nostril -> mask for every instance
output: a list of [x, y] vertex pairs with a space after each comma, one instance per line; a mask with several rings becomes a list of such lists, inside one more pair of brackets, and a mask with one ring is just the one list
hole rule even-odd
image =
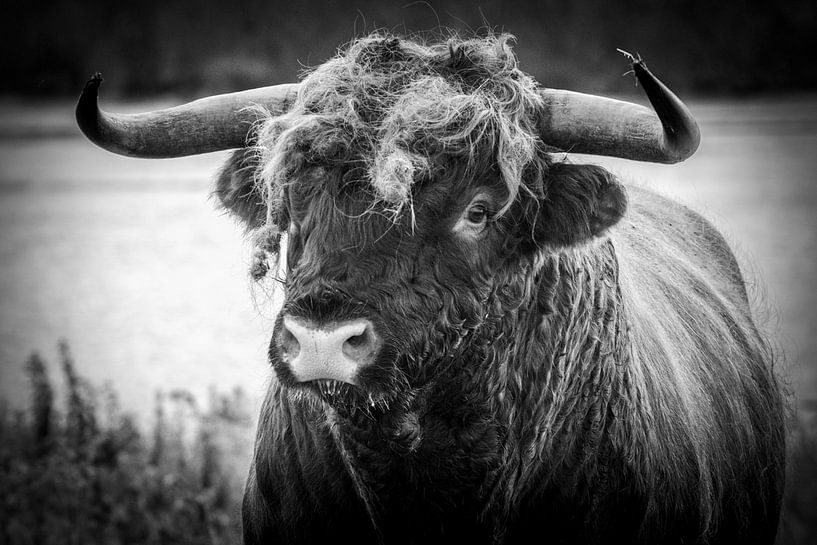
[[366, 336], [365, 331], [363, 334], [355, 335], [346, 340], [345, 342], [355, 349], [363, 345], [366, 341]]
[[342, 348], [344, 355], [352, 360], [362, 363], [366, 360], [372, 357], [377, 349], [377, 340], [370, 326], [367, 324], [363, 331], [357, 334], [349, 336], [343, 343]]
[[284, 325], [281, 332], [280, 343], [283, 354], [290, 359], [297, 357], [300, 351], [300, 343], [292, 332]]

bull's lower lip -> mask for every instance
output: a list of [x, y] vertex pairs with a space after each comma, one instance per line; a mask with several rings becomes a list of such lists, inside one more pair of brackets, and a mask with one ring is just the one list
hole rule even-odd
[[346, 404], [366, 397], [364, 393], [357, 387], [341, 381], [330, 379], [315, 379], [307, 381], [299, 381], [294, 383], [290, 387], [296, 390], [308, 392], [326, 402], [342, 401]]
[[302, 382], [302, 384], [311, 384], [323, 393], [327, 393], [335, 395], [344, 390], [349, 388], [349, 384], [341, 381], [330, 379], [317, 379], [310, 381]]
[[295, 382], [288, 386], [297, 399], [302, 399], [304, 394], [308, 397], [325, 403], [337, 410], [342, 414], [354, 414], [361, 409], [372, 416], [376, 413], [388, 411], [393, 404], [394, 399], [399, 395], [395, 392], [388, 392], [380, 390], [369, 390], [340, 381], [329, 379], [317, 379], [309, 381]]

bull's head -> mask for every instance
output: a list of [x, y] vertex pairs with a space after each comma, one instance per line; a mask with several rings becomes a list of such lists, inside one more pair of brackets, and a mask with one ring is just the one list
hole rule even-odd
[[[102, 113], [95, 104], [100, 77], [89, 80], [76, 111], [81, 128], [92, 141], [114, 152], [141, 157], [169, 157], [240, 147], [217, 180], [217, 196], [256, 234], [264, 253], [276, 255], [282, 233], [287, 239], [285, 302], [271, 342], [270, 358], [280, 381], [294, 392], [311, 393], [339, 409], [389, 405], [394, 399], [410, 399], [444, 376], [468, 381], [469, 369], [497, 357], [490, 346], [522, 317], [535, 282], [542, 282], [543, 264], [550, 253], [589, 242], [617, 222], [627, 208], [624, 190], [605, 169], [553, 161], [549, 152], [560, 150], [658, 162], [679, 162], [695, 152], [699, 139], [697, 126], [685, 106], [637, 60], [632, 68], [655, 109], [589, 95], [540, 88], [517, 68], [505, 36], [430, 47], [378, 36], [356, 42], [346, 53], [318, 68], [300, 84], [279, 86], [205, 99], [173, 109], [129, 116]], [[549, 302], [537, 301], [543, 313]], [[255, 268], [259, 277], [268, 267]]]

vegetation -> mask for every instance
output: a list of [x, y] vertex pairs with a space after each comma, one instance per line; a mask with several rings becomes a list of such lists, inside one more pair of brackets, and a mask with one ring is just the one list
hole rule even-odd
[[64, 403], [59, 406], [45, 361], [33, 354], [25, 367], [31, 382], [32, 402], [29, 412], [12, 412], [6, 407], [0, 414], [0, 543], [11, 545], [164, 543], [206, 544], [239, 543], [239, 501], [242, 483], [239, 476], [226, 465], [229, 452], [221, 446], [225, 435], [252, 434], [243, 396], [237, 391], [228, 396], [213, 394], [208, 410], [199, 412], [192, 397], [183, 391], [157, 396], [155, 420], [152, 433], [145, 435], [137, 428], [132, 417], [120, 411], [113, 391], [97, 391], [78, 375], [66, 344], [60, 347], [62, 373], [65, 381]]
[[778, 542], [784, 545], [817, 544], [817, 414], [812, 413], [810, 417], [801, 420], [794, 425], [789, 438], [789, 453], [788, 472], [784, 502], [781, 530]]
[[[239, 502], [252, 431], [247, 401], [239, 390], [227, 395], [211, 394], [207, 410], [199, 410], [191, 394], [179, 390], [157, 397], [152, 432], [140, 432], [132, 417], [118, 410], [116, 394], [109, 389], [95, 389], [78, 374], [66, 344], [60, 346], [61, 369], [66, 390], [58, 397], [44, 361], [35, 354], [25, 364], [31, 386], [31, 405], [28, 411], [13, 411], [0, 404], [0, 543], [9, 545], [178, 543], [211, 545], [240, 542]], [[789, 472], [779, 544], [817, 544], [817, 418], [798, 423], [791, 432]], [[238, 445], [239, 457], [230, 449]]]

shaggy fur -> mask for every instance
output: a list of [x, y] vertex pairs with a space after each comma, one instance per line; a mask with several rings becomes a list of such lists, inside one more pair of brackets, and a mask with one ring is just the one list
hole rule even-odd
[[[252, 274], [263, 277], [277, 256], [282, 232], [288, 234], [286, 300], [270, 346], [270, 361], [276, 373], [261, 414], [254, 461], [243, 504], [246, 543], [307, 543], [353, 538], [360, 543], [520, 543], [535, 534], [557, 543], [773, 543], [782, 488], [783, 441], [782, 404], [769, 350], [752, 322], [743, 281], [734, 258], [719, 234], [696, 213], [644, 190], [627, 190], [601, 167], [554, 162], [535, 130], [539, 105], [535, 82], [518, 70], [507, 35], [429, 45], [378, 35], [363, 39], [306, 76], [290, 113], [260, 123], [255, 148], [236, 153], [218, 180], [216, 194], [255, 234], [259, 256]], [[280, 356], [281, 319], [286, 314], [323, 322], [366, 317], [383, 338], [384, 350], [361, 373], [357, 387], [328, 381], [297, 383]], [[463, 237], [451, 231], [476, 194], [491, 196], [488, 226], [478, 237]]]

